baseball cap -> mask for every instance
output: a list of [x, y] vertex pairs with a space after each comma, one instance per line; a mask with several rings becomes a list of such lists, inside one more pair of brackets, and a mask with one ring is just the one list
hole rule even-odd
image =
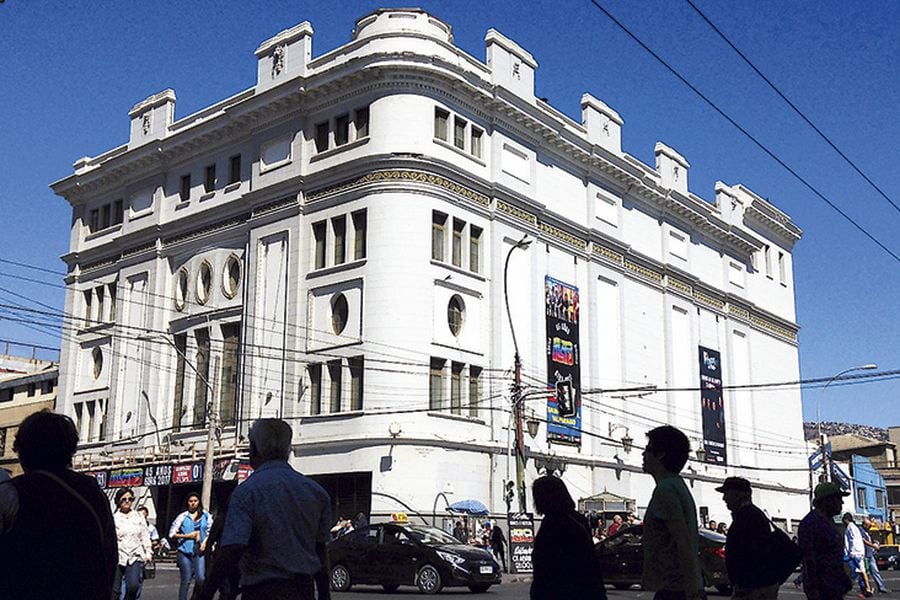
[[732, 490], [740, 491], [750, 493], [751, 491], [751, 486], [749, 481], [740, 477], [728, 477], [724, 480], [723, 485], [716, 488], [716, 491], [724, 493], [725, 491]]
[[817, 503], [820, 500], [835, 495], [839, 495], [844, 497], [850, 495], [849, 493], [842, 490], [837, 484], [830, 482], [824, 482], [817, 485], [814, 490], [814, 494], [813, 504]]

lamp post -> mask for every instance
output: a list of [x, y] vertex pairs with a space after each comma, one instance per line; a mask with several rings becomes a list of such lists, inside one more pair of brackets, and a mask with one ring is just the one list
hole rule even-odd
[[[816, 417], [820, 450], [822, 455], [824, 481], [830, 481], [830, 472], [827, 454], [825, 450], [825, 444], [824, 435], [822, 431], [822, 423], [820, 415], [819, 406], [820, 395], [816, 395]], [[822, 395], [824, 395], [825, 391], [829, 385], [842, 376], [853, 371], [868, 370], [872, 370], [877, 369], [877, 365], [872, 363], [856, 366], [845, 369], [832, 376], [822, 388]]]
[[209, 393], [207, 404], [208, 425], [201, 494], [201, 500], [204, 507], [210, 507], [214, 457], [213, 441], [216, 428], [217, 416], [215, 409], [215, 392], [207, 377], [203, 375], [174, 342], [164, 335], [151, 335], [139, 336], [135, 339], [146, 341], [162, 340], [174, 349], [175, 351], [194, 372], [206, 387]]
[[523, 433], [523, 407], [520, 399], [521, 377], [521, 362], [510, 309], [508, 290], [508, 270], [510, 259], [514, 250], [519, 249], [527, 249], [531, 243], [526, 234], [515, 244], [511, 247], [505, 259], [503, 275], [503, 290], [506, 309], [515, 352], [514, 357], [514, 385], [512, 394], [513, 416], [515, 420], [516, 460], [516, 485], [519, 513], [526, 513], [525, 464], [525, 455]]

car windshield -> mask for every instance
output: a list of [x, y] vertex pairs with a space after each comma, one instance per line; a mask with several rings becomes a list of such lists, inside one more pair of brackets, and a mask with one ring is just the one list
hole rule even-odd
[[435, 545], [439, 546], [448, 545], [455, 545], [460, 543], [457, 539], [439, 529], [433, 527], [415, 526], [403, 528], [413, 539], [422, 543], [429, 545]]

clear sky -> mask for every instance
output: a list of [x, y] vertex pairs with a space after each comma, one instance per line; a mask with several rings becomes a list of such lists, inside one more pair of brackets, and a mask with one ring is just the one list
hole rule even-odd
[[[52, 194], [47, 184], [70, 174], [78, 156], [93, 156], [128, 142], [128, 109], [145, 98], [170, 86], [177, 92], [177, 119], [254, 85], [256, 70], [255, 47], [273, 35], [307, 19], [314, 26], [314, 57], [349, 41], [355, 20], [385, 4], [370, 2], [189, 2], [170, 0], [140, 3], [103, 1], [75, 3], [8, 0], [0, 5], [0, 206], [0, 260], [20, 262], [54, 271], [57, 275], [0, 262], [0, 305], [64, 308], [60, 256], [68, 250], [71, 213], [66, 201]], [[652, 166], [654, 142], [663, 140], [691, 162], [690, 188], [711, 202], [715, 181], [744, 184], [789, 214], [805, 233], [793, 252], [802, 377], [829, 377], [848, 367], [877, 362], [880, 371], [900, 370], [900, 262], [878, 248], [693, 94], [587, 0], [532, 2], [455, 0], [417, 3], [453, 26], [455, 44], [484, 61], [484, 33], [493, 27], [531, 52], [538, 63], [536, 94], [578, 121], [581, 95], [590, 91], [624, 117], [623, 146], [627, 152]], [[898, 99], [900, 95], [900, 3], [884, 0], [865, 3], [695, 0], [695, 4], [899, 206], [900, 191]], [[900, 214], [828, 147], [746, 66], [684, 0], [620, 1], [599, 2], [705, 94], [893, 252], [900, 255]], [[812, 420], [818, 401], [823, 418], [879, 426], [900, 425], [900, 379], [803, 389], [805, 416]], [[58, 348], [58, 337], [33, 323], [15, 323], [23, 314], [0, 306], [0, 338]]]

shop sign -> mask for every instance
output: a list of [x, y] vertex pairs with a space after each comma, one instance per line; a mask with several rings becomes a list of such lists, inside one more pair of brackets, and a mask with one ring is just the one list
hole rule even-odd
[[176, 465], [173, 466], [172, 481], [173, 484], [181, 484], [201, 481], [203, 477], [203, 464], [198, 462], [196, 463]]
[[534, 541], [534, 522], [532, 513], [520, 513], [513, 515], [509, 515], [508, 522], [509, 531], [510, 573], [514, 574], [533, 573], [532, 556]]
[[114, 469], [109, 472], [108, 488], [134, 487], [139, 487], [143, 485], [143, 468], [137, 467], [130, 468]]
[[172, 483], [173, 467], [171, 464], [162, 464], [160, 465], [154, 465], [145, 468], [144, 483], [148, 486], [166, 486]]

